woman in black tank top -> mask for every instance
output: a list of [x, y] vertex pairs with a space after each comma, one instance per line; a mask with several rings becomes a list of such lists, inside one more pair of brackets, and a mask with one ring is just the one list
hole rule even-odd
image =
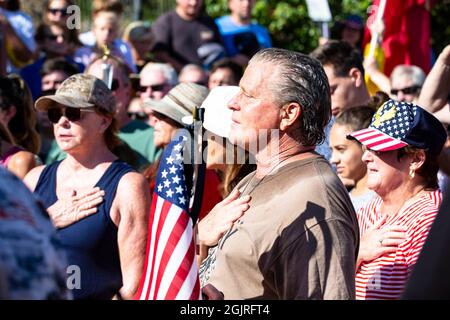
[[42, 199], [58, 231], [59, 240], [65, 248], [68, 260], [67, 273], [67, 286], [72, 292], [74, 299], [90, 299], [133, 298], [138, 286], [144, 263], [150, 198], [147, 184], [143, 176], [137, 173], [128, 165], [118, 160], [111, 150], [117, 143], [115, 118], [115, 104], [113, 95], [104, 82], [90, 75], [78, 74], [67, 79], [53, 96], [41, 97], [36, 103], [36, 109], [46, 111], [54, 127], [55, 138], [60, 148], [67, 153], [67, 158], [53, 164], [36, 168], [27, 175], [25, 181]]

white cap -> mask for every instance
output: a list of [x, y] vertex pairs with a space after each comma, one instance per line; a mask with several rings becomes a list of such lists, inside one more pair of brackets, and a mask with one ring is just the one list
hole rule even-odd
[[227, 106], [231, 100], [239, 91], [239, 87], [235, 86], [218, 86], [211, 90], [209, 94], [203, 102], [201, 107], [205, 109], [203, 127], [214, 134], [225, 138], [229, 138], [232, 120], [232, 111]]

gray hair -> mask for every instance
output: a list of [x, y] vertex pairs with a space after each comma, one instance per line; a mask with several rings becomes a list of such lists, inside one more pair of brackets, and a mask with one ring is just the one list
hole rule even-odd
[[181, 79], [183, 78], [184, 74], [188, 73], [192, 71], [198, 71], [206, 75], [207, 77], [205, 70], [201, 67], [195, 64], [187, 64], [181, 69], [179, 73], [178, 78]]
[[412, 80], [413, 81], [413, 85], [418, 86], [422, 86], [425, 80], [426, 76], [422, 69], [420, 67], [412, 65], [397, 65], [393, 70], [390, 77], [390, 82], [393, 83], [393, 80], [400, 77], [405, 76]]
[[178, 83], [178, 78], [177, 74], [175, 70], [170, 64], [164, 63], [148, 62], [141, 71], [140, 74], [142, 77], [142, 74], [150, 72], [162, 72], [164, 75], [168, 83], [169, 84], [173, 87], [177, 85]]
[[275, 48], [269, 48], [260, 51], [254, 55], [249, 64], [257, 62], [271, 63], [277, 67], [278, 76], [276, 83], [272, 83], [270, 89], [280, 106], [293, 102], [297, 103], [302, 107], [302, 112], [300, 117], [301, 125], [301, 143], [306, 146], [312, 146], [322, 143], [325, 137], [324, 129], [327, 125], [331, 117], [331, 101], [330, 90], [328, 80], [324, 70], [320, 62], [316, 59], [300, 53], [283, 49]]

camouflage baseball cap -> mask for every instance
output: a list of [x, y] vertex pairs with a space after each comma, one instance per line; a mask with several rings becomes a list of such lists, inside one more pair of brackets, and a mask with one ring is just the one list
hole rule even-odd
[[57, 104], [75, 108], [87, 108], [96, 106], [98, 108], [111, 114], [114, 114], [116, 109], [116, 101], [111, 91], [103, 81], [91, 75], [85, 74], [75, 74], [64, 81], [54, 95], [44, 96], [38, 99], [35, 104], [35, 108], [41, 111], [46, 110]]

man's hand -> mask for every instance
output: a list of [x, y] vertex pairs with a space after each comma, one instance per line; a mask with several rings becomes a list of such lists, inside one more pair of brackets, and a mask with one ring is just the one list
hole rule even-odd
[[233, 223], [241, 217], [250, 207], [248, 203], [251, 198], [249, 195], [239, 198], [240, 194], [238, 190], [234, 190], [229, 196], [215, 206], [206, 217], [201, 220], [198, 225], [198, 233], [200, 242], [205, 245], [210, 246], [216, 245], [224, 233], [232, 227]]
[[217, 288], [210, 284], [206, 284], [202, 289], [202, 296], [204, 300], [224, 300], [224, 296], [222, 292], [220, 292]]
[[50, 207], [47, 210], [55, 227], [59, 229], [66, 227], [97, 212], [97, 207], [103, 200], [105, 192], [97, 187], [83, 194], [77, 195], [75, 190], [73, 190], [70, 196], [64, 199], [60, 199]]

